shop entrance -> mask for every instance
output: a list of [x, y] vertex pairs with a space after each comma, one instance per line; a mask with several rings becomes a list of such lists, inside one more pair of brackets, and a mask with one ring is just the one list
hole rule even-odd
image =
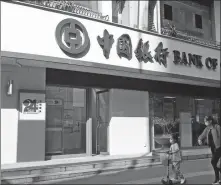
[[87, 109], [87, 89], [82, 88], [78, 88], [57, 86], [47, 86], [46, 89], [46, 156], [50, 157], [54, 157], [62, 155], [74, 155], [78, 154], [78, 155], [86, 153], [86, 131]]
[[97, 123], [96, 130], [96, 154], [108, 154], [109, 150], [108, 149], [108, 136], [109, 118], [109, 89], [101, 90], [96, 89], [96, 119]]

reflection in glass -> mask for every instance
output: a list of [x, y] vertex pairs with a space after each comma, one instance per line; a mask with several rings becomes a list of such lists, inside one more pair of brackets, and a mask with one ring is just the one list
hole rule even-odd
[[176, 112], [175, 104], [176, 100], [175, 97], [167, 97], [162, 95], [156, 94], [151, 94], [150, 97], [150, 117], [151, 121], [154, 126], [154, 132], [155, 148], [168, 147], [169, 147], [169, 139], [171, 134], [175, 134], [179, 136], [179, 121], [176, 116]]
[[97, 132], [96, 136], [97, 141], [96, 145], [97, 149], [96, 153], [102, 153], [104, 154], [108, 152], [108, 145], [107, 147], [108, 139], [107, 141], [108, 135], [109, 117], [109, 91], [107, 90], [97, 90], [96, 95], [96, 107], [97, 125]]
[[[192, 120], [193, 130], [192, 134], [193, 138], [193, 146], [198, 146], [198, 137], [203, 131], [206, 127], [204, 120], [205, 116], [207, 116], [212, 115], [216, 121], [216, 122], [220, 124], [219, 120], [220, 118], [220, 113], [219, 100], [217, 99], [211, 99], [195, 98], [194, 100], [196, 112], [195, 115]], [[207, 145], [206, 140], [204, 140], [203, 143], [203, 145]]]
[[47, 104], [46, 111], [46, 153], [51, 155], [58, 154], [71, 154], [86, 153], [86, 89], [73, 88], [69, 87], [51, 86], [46, 86], [46, 100]]
[[[150, 120], [154, 126], [154, 138], [155, 142], [154, 146], [156, 149], [159, 148], [164, 147], [169, 145], [168, 140], [170, 134], [176, 134], [180, 137], [181, 134], [192, 134], [192, 147], [198, 146], [198, 137], [203, 131], [206, 127], [204, 120], [205, 116], [212, 115], [216, 121], [220, 124], [220, 101], [217, 99], [213, 99], [199, 98], [179, 96], [172, 96], [161, 94], [150, 93]], [[191, 114], [191, 119], [190, 123], [184, 121], [188, 125], [179, 125], [184, 123], [179, 122], [181, 121], [179, 116], [182, 112]], [[180, 126], [188, 130], [192, 130], [192, 133], [185, 133], [184, 129], [183, 132]], [[203, 145], [207, 145], [206, 141], [203, 141]], [[182, 138], [180, 138], [181, 142]]]

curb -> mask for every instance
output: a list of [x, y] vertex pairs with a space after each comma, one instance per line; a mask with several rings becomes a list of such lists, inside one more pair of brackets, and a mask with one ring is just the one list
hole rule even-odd
[[[78, 164], [67, 164], [65, 167], [65, 164], [60, 165], [59, 169], [66, 169], [62, 171], [58, 171], [58, 165], [54, 165], [54, 169], [51, 165], [51, 169], [45, 170], [49, 167], [47, 166], [39, 170], [40, 169], [34, 170], [29, 168], [25, 169], [31, 171], [27, 174], [20, 175], [20, 173], [13, 175], [13, 170], [2, 170], [2, 177], [4, 173], [6, 173], [4, 179], [1, 183], [8, 184], [43, 184], [41, 183], [48, 184], [54, 181], [64, 181], [69, 179], [74, 180], [81, 179], [97, 175], [104, 175], [108, 173], [115, 173], [130, 169], [138, 169], [155, 167], [159, 166], [163, 166], [159, 160], [159, 156], [155, 155], [152, 159], [148, 158], [137, 158], [129, 159], [113, 160], [105, 161], [107, 160], [89, 162], [84, 165]], [[183, 161], [202, 159], [210, 158], [212, 154], [203, 154], [199, 155], [183, 156]], [[24, 167], [20, 172], [24, 171]], [[17, 173], [16, 169], [14, 172]]]

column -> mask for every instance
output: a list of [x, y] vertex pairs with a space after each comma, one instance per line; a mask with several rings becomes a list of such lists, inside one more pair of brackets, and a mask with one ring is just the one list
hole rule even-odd
[[111, 110], [110, 114], [109, 131], [109, 147], [110, 155], [138, 155], [136, 154], [144, 155], [150, 153], [150, 138], [149, 115], [149, 93], [145, 91], [124, 90], [120, 89], [112, 89], [110, 93], [111, 99], [111, 107], [110, 105]]
[[211, 36], [214, 41], [216, 40], [216, 36], [215, 25], [215, 17], [214, 4], [212, 4], [210, 8], [211, 8]]
[[220, 42], [220, 1], [216, 1], [214, 0], [214, 15], [215, 21], [214, 19], [215, 23], [215, 33], [216, 41]]
[[86, 123], [86, 154], [90, 156], [92, 155], [92, 118], [89, 118]]
[[108, 1], [110, 0], [106, 1], [98, 1], [98, 11], [104, 16], [108, 15], [109, 17], [109, 22], [112, 22], [112, 1]]
[[138, 28], [139, 26], [139, 15], [138, 17], [139, 11], [138, 13], [139, 5], [140, 1], [129, 1], [129, 14], [130, 20], [129, 18], [130, 27], [134, 28]]
[[160, 33], [161, 33], [161, 22], [160, 7], [160, 2], [161, 1], [157, 0], [154, 8], [154, 15], [153, 13], [154, 17], [153, 16], [154, 25], [155, 27], [157, 32]]
[[157, 7], [156, 5], [157, 11], [157, 29], [158, 33], [161, 33], [161, 10], [160, 6], [161, 6], [160, 0], [157, 0]]
[[138, 26], [139, 24], [139, 29], [146, 30], [148, 30], [148, 12], [149, 14], [148, 9], [149, 1], [141, 1], [143, 0], [139, 1], [139, 17], [138, 15], [139, 19], [139, 23]]

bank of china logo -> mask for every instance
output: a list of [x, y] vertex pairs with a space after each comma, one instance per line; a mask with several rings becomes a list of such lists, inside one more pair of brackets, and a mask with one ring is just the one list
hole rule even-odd
[[89, 39], [87, 31], [83, 24], [78, 21], [74, 19], [66, 19], [64, 20], [63, 20], [57, 25], [56, 32], [55, 34], [57, 43], [62, 51], [67, 55], [74, 58], [78, 58], [82, 57], [86, 55], [90, 48], [90, 39]]

